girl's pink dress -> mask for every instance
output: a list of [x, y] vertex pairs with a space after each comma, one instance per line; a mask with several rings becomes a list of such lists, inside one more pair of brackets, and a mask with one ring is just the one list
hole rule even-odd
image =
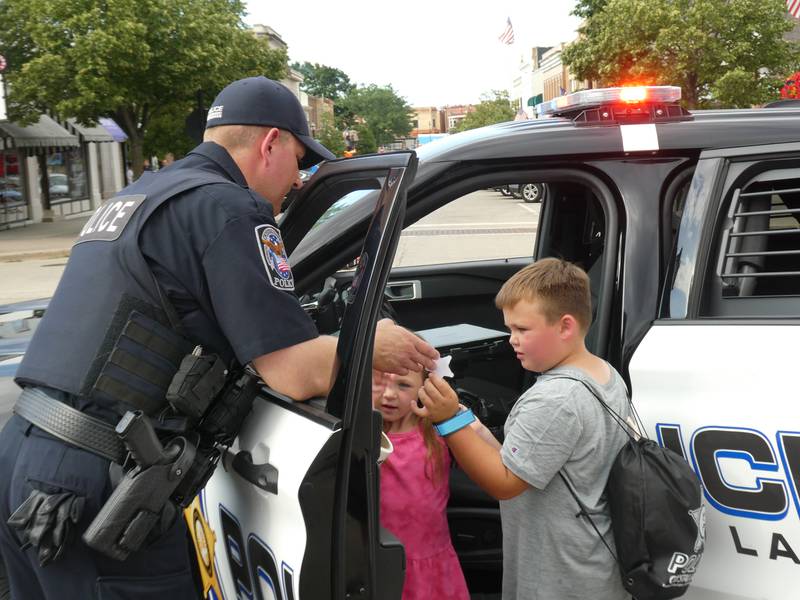
[[[407, 600], [469, 600], [469, 594], [462, 570], [451, 542], [446, 515], [446, 508], [449, 495], [449, 474], [450, 457], [445, 446], [441, 481], [436, 485], [426, 475], [427, 451], [422, 433], [417, 427], [408, 432], [387, 434], [395, 449], [380, 468], [380, 496], [381, 524], [403, 542], [406, 555], [406, 571], [402, 599]], [[427, 465], [429, 473], [432, 465]]]

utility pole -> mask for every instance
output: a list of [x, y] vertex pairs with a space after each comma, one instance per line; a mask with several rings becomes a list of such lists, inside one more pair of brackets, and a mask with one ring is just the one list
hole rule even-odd
[[6, 87], [5, 80], [3, 76], [6, 66], [6, 61], [4, 56], [0, 55], [0, 120], [4, 120], [7, 119], [6, 102]]

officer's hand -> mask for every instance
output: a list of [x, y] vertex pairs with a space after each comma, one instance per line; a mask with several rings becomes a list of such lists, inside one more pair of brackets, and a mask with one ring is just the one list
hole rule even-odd
[[426, 342], [409, 331], [397, 325], [389, 319], [382, 319], [377, 323], [373, 359], [373, 369], [405, 376], [410, 371], [418, 372], [424, 369], [435, 369], [435, 362], [439, 357], [439, 353]]
[[411, 409], [417, 416], [430, 418], [432, 423], [439, 423], [456, 415], [461, 410], [457, 394], [444, 379], [437, 375], [431, 373], [419, 391], [418, 396], [423, 405], [421, 409], [417, 403], [411, 403]]

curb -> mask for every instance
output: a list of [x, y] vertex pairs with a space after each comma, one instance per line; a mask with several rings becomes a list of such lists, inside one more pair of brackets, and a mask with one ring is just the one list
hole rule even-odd
[[0, 263], [11, 262], [20, 262], [30, 260], [41, 260], [70, 257], [70, 249], [54, 249], [52, 250], [39, 250], [23, 252], [5, 253], [0, 253]]

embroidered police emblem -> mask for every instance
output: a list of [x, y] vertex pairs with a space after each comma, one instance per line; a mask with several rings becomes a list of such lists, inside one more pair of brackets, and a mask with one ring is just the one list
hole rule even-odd
[[256, 237], [259, 244], [259, 250], [270, 282], [275, 288], [286, 291], [294, 291], [294, 281], [285, 248], [279, 231], [276, 227], [269, 225], [260, 225], [255, 228]]

